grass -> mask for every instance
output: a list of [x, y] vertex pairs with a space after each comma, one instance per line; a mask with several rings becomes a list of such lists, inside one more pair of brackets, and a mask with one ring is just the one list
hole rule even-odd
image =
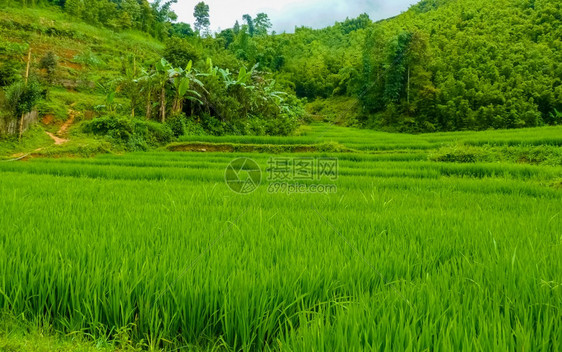
[[51, 145], [52, 141], [44, 132], [42, 128], [33, 128], [27, 132], [21, 142], [19, 141], [17, 136], [11, 136], [0, 140], [0, 161], [13, 159], [15, 157], [26, 154], [39, 148]]
[[314, 144], [270, 144], [260, 143], [256, 144], [242, 143], [213, 143], [191, 142], [179, 142], [170, 144], [165, 148], [171, 151], [190, 151], [239, 152], [279, 153], [304, 152], [350, 152], [351, 150], [337, 143], [333, 142]]
[[96, 344], [83, 337], [73, 336], [61, 336], [54, 331], [47, 325], [37, 322], [27, 322], [21, 317], [14, 317], [8, 314], [2, 314], [0, 321], [0, 351], [11, 352], [109, 352], [116, 351], [116, 348], [112, 348], [109, 343], [105, 343], [101, 340]]
[[[273, 139], [264, 137], [250, 140], [289, 145], [334, 141], [358, 148], [354, 153], [325, 152], [280, 154], [275, 157], [333, 156], [340, 160], [336, 194], [270, 194], [266, 180], [252, 195], [231, 193], [224, 182], [224, 169], [233, 158], [246, 156], [256, 160], [265, 174], [271, 157], [266, 153], [185, 153], [155, 152], [118, 155], [107, 154], [87, 159], [40, 159], [0, 163], [0, 276], [0, 307], [14, 315], [43, 320], [56, 332], [81, 334], [93, 340], [124, 341], [147, 350], [306, 351], [437, 350], [560, 350], [562, 346], [562, 256], [561, 188], [562, 166], [553, 164], [529, 164], [500, 158], [493, 161], [449, 162], [428, 158], [428, 154], [449, 143], [505, 146], [504, 140], [521, 142], [520, 147], [556, 135], [557, 128], [513, 131], [407, 136], [317, 125], [301, 130], [301, 136]], [[396, 148], [380, 149], [382, 139]], [[557, 151], [556, 142], [541, 147]], [[216, 143], [234, 137], [218, 137]]]
[[289, 137], [254, 136], [184, 136], [179, 139], [183, 142], [230, 143], [248, 144], [313, 144], [331, 142], [338, 143], [348, 148], [365, 152], [407, 150], [417, 150], [421, 151], [435, 149], [445, 146], [464, 144], [472, 146], [562, 146], [562, 126], [551, 126], [547, 127], [512, 130], [493, 130], [481, 132], [461, 132], [439, 133], [412, 135], [381, 132], [356, 128], [346, 128], [323, 123], [314, 123], [298, 130], [295, 136]]

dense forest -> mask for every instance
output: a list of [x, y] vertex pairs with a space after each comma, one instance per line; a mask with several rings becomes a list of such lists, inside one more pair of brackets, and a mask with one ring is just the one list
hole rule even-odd
[[[95, 118], [84, 125], [88, 133], [107, 134], [124, 128], [130, 137], [139, 125], [159, 130], [158, 124], [165, 123], [164, 140], [187, 134], [289, 134], [306, 119], [321, 118], [338, 124], [404, 132], [420, 132], [514, 128], [562, 124], [562, 4], [546, 0], [424, 0], [397, 17], [375, 23], [365, 14], [321, 30], [299, 27], [292, 33], [274, 33], [267, 14], [246, 15], [231, 28], [215, 33], [210, 32], [209, 7], [201, 1], [194, 9], [195, 26], [179, 22], [171, 7], [177, 1], [117, 0], [22, 0], [6, 2], [0, 6], [62, 11], [66, 17], [118, 33], [139, 33], [157, 43], [150, 53], [131, 50], [112, 63], [115, 73], [88, 77], [80, 72], [80, 86], [71, 88], [85, 94], [103, 94], [104, 102], [95, 106]], [[30, 75], [25, 63], [29, 47], [8, 38], [0, 49], [0, 85], [4, 86], [4, 118], [18, 118], [38, 104], [53, 106], [48, 89], [66, 86], [59, 67], [60, 53], [47, 50], [33, 63]], [[101, 68], [94, 48], [73, 58], [91, 71]], [[0, 23], [5, 30], [35, 31], [5, 20]], [[60, 37], [75, 35], [47, 29], [42, 35]]]

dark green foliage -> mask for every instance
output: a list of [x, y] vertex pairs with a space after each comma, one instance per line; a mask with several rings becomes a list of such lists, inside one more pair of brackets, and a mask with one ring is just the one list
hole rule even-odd
[[129, 139], [133, 133], [133, 127], [130, 119], [123, 117], [113, 117], [105, 116], [107, 117], [98, 118], [88, 122], [84, 123], [83, 128], [84, 132], [90, 133], [98, 135], [107, 135], [119, 140], [123, 140], [125, 141]]
[[250, 15], [246, 14], [242, 16], [244, 17], [243, 18], [246, 23], [248, 33], [252, 38], [255, 34], [256, 30], [254, 23], [254, 21]]
[[224, 48], [226, 49], [234, 42], [237, 33], [232, 29], [226, 29], [217, 34], [216, 37], [217, 41], [222, 41]]
[[407, 64], [410, 44], [412, 39], [412, 33], [402, 32], [397, 37], [391, 44], [389, 52], [389, 57], [385, 66], [386, 73], [383, 99], [386, 104], [398, 103], [405, 95], [406, 91], [407, 71], [408, 69]]
[[203, 32], [208, 32], [210, 24], [209, 15], [209, 11], [210, 9], [208, 5], [203, 2], [200, 2], [195, 6], [193, 15], [195, 18], [195, 29], [198, 33], [203, 34]]
[[6, 100], [6, 108], [11, 112], [13, 117], [19, 118], [23, 114], [31, 112], [41, 97], [42, 91], [40, 85], [36, 80], [32, 79], [27, 83], [20, 81], [13, 84], [6, 88], [5, 94]]
[[95, 135], [106, 136], [118, 143], [123, 145], [129, 150], [147, 150], [149, 146], [157, 146], [171, 142], [173, 137], [173, 132], [169, 125], [150, 121], [146, 121], [118, 116], [107, 116], [89, 121], [83, 124], [83, 131]]
[[13, 83], [18, 79], [21, 78], [19, 72], [22, 68], [22, 64], [15, 61], [4, 61], [0, 66], [0, 86], [7, 86]]
[[166, 47], [165, 48], [163, 57], [175, 67], [181, 67], [185, 68], [190, 61], [196, 62], [201, 59], [203, 54], [193, 45], [188, 41], [177, 38], [170, 38], [165, 42]]
[[183, 38], [187, 38], [195, 36], [195, 32], [194, 32], [189, 24], [183, 23], [172, 23], [170, 29], [170, 36], [175, 37]]
[[39, 68], [45, 70], [46, 75], [48, 83], [52, 83], [54, 76], [56, 70], [58, 65], [58, 60], [56, 56], [53, 52], [49, 51], [46, 55], [42, 57], [39, 63]]
[[562, 166], [562, 149], [556, 146], [543, 145], [537, 146], [505, 146], [499, 147], [486, 145], [482, 146], [458, 145], [454, 146], [444, 147], [429, 155], [429, 159], [433, 161], [442, 162], [467, 163], [486, 162], [486, 163], [499, 162], [504, 162], [539, 165]]
[[206, 133], [205, 129], [203, 128], [201, 124], [197, 123], [190, 117], [186, 117], [184, 113], [179, 115], [171, 116], [166, 122], [172, 131], [174, 137], [188, 136], [193, 135], [205, 135]]

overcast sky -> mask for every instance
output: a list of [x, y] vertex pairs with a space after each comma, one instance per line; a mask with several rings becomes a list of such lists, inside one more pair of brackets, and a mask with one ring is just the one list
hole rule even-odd
[[[363, 13], [367, 13], [373, 21], [394, 16], [406, 10], [413, 4], [420, 0], [279, 0], [204, 0], [210, 7], [211, 30], [231, 28], [237, 19], [242, 23], [243, 14], [250, 14], [253, 18], [258, 13], [263, 12], [267, 13], [273, 25], [273, 30], [280, 32], [293, 32], [295, 26], [305, 26], [315, 28], [321, 28], [332, 25], [337, 21], [344, 21], [347, 17], [353, 18]], [[193, 24], [193, 9], [200, 0], [179, 0], [173, 8], [179, 17], [179, 21]]]

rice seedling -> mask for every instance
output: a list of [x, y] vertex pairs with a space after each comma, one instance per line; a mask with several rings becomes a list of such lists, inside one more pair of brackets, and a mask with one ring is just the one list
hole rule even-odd
[[[57, 330], [147, 343], [146, 348], [243, 351], [493, 350], [560, 350], [562, 346], [562, 255], [562, 192], [548, 184], [562, 176], [562, 167], [501, 162], [452, 163], [429, 159], [429, 153], [448, 143], [491, 143], [501, 133], [507, 139], [528, 145], [545, 137], [540, 131], [560, 131], [554, 128], [523, 131], [404, 136], [318, 125], [302, 137], [291, 137], [279, 144], [306, 144], [290, 138], [324, 142], [332, 139], [348, 146], [361, 146], [365, 152], [343, 153], [294, 153], [275, 156], [288, 158], [318, 156], [338, 157], [337, 193], [284, 194], [267, 192], [270, 181], [265, 179], [271, 155], [259, 153], [183, 153], [159, 152], [106, 155], [88, 159], [40, 159], [0, 163], [0, 307], [16, 316], [43, 319]], [[249, 195], [234, 194], [224, 182], [224, 171], [231, 159], [248, 156], [257, 162], [264, 174], [263, 184]], [[390, 152], [372, 153], [380, 142]], [[402, 150], [405, 145], [412, 145], [410, 152]]]

